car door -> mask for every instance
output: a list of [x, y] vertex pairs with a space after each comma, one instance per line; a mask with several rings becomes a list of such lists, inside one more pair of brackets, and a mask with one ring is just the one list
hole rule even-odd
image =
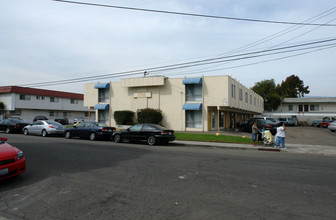
[[82, 122], [78, 124], [71, 129], [71, 132], [72, 136], [77, 137], [82, 137], [82, 134], [85, 124]]
[[41, 121], [37, 121], [36, 126], [34, 126], [34, 133], [37, 134], [41, 134], [43, 129], [44, 129], [44, 123]]
[[88, 138], [91, 132], [92, 127], [92, 123], [88, 122], [85, 122], [84, 125], [83, 129], [82, 127], [80, 131], [82, 139], [83, 138]]
[[130, 140], [130, 141], [135, 140], [141, 140], [139, 136], [139, 133], [143, 125], [142, 124], [139, 124], [135, 125], [131, 127], [126, 131], [129, 131], [124, 134], [124, 138]]

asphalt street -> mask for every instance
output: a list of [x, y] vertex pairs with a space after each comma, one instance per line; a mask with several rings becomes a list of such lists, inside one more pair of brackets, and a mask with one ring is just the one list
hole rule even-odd
[[49, 137], [27, 136], [15, 134], [5, 135], [9, 143], [23, 150], [27, 159], [27, 172], [21, 176], [0, 182], [0, 219], [121, 219], [336, 219], [336, 163], [335, 156], [326, 156], [315, 154], [303, 154], [240, 150], [211, 147], [195, 147], [191, 145], [170, 144], [166, 146], [149, 146], [145, 144], [118, 144], [106, 141], [94, 141], [75, 139], [68, 140], [60, 137]]

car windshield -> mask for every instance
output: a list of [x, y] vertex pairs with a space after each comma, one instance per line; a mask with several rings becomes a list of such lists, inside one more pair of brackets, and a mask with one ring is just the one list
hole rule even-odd
[[267, 120], [274, 122], [275, 122], [277, 121], [273, 118], [267, 118]]
[[270, 120], [266, 120], [264, 121], [268, 124], [274, 124], [274, 122]]
[[292, 118], [288, 118], [288, 122], [289, 121], [293, 122], [295, 120]]

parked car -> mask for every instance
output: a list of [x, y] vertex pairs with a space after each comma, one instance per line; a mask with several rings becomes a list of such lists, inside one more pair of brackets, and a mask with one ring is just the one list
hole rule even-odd
[[74, 120], [73, 126], [74, 125], [76, 125], [80, 122], [85, 122], [85, 118], [80, 116], [77, 116]]
[[102, 123], [94, 122], [79, 122], [78, 124], [73, 126], [73, 127], [65, 129], [64, 134], [65, 138], [69, 139], [73, 137], [88, 138], [93, 141], [93, 140], [100, 139], [111, 139], [112, 136], [116, 129], [115, 127], [109, 127]]
[[312, 126], [316, 127], [320, 127], [320, 125], [322, 121], [321, 119], [317, 119], [312, 122]]
[[49, 135], [63, 135], [65, 129], [63, 125], [57, 122], [53, 121], [43, 121], [39, 120], [34, 122], [33, 123], [32, 125], [28, 125], [23, 128], [23, 131], [24, 135], [31, 135], [29, 134], [36, 135], [40, 135], [44, 137], [48, 136]]
[[335, 121], [333, 120], [324, 120], [320, 123], [320, 127], [327, 128], [328, 128], [329, 125]]
[[44, 116], [35, 116], [33, 120], [33, 122], [40, 120], [48, 120], [48, 118]]
[[26, 170], [26, 160], [23, 152], [22, 151], [7, 143], [5, 142], [9, 139], [2, 137], [0, 139], [0, 180], [18, 175], [23, 174]]
[[63, 116], [58, 116], [60, 117], [56, 117], [54, 121], [55, 121], [63, 125], [65, 125], [69, 124], [69, 119], [68, 118]]
[[257, 116], [259, 117], [254, 117], [251, 119], [262, 119], [271, 121], [276, 124], [275, 125], [275, 126], [279, 126], [281, 122], [278, 120], [272, 117], [268, 117], [260, 116], [261, 117]]
[[22, 133], [23, 126], [24, 127], [29, 124], [21, 120], [17, 119], [3, 119], [5, 120], [0, 120], [0, 131], [4, 131], [8, 134], [9, 133]]
[[158, 143], [165, 144], [166, 144], [170, 141], [174, 141], [175, 140], [174, 131], [154, 124], [138, 124], [131, 127], [124, 131], [119, 131], [114, 133], [113, 137], [115, 142], [118, 143], [127, 140], [131, 142], [134, 141], [146, 141], [150, 145], [154, 145]]
[[279, 121], [285, 123], [286, 126], [295, 126], [295, 120], [292, 118], [278, 118]]
[[258, 128], [259, 129], [265, 128], [263, 129], [268, 130], [273, 134], [271, 135], [275, 135], [276, 133], [276, 124], [273, 122], [272, 121], [258, 118], [251, 118], [245, 123], [244, 123], [240, 126], [240, 130], [243, 131], [252, 133], [252, 127], [255, 122]]
[[335, 121], [331, 123], [330, 124], [328, 127], [328, 128], [331, 132], [335, 132], [336, 130], [336, 121]]

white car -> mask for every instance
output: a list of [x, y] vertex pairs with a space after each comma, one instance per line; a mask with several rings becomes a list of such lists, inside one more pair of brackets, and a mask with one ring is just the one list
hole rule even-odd
[[53, 121], [45, 121], [37, 120], [39, 121], [35, 121], [32, 125], [28, 125], [23, 128], [23, 131], [24, 135], [34, 134], [35, 135], [40, 135], [44, 137], [48, 136], [49, 135], [63, 135], [65, 127], [61, 124], [57, 122]]
[[336, 130], [336, 121], [335, 121], [331, 123], [330, 124], [328, 127], [328, 128], [331, 132], [335, 132]]

